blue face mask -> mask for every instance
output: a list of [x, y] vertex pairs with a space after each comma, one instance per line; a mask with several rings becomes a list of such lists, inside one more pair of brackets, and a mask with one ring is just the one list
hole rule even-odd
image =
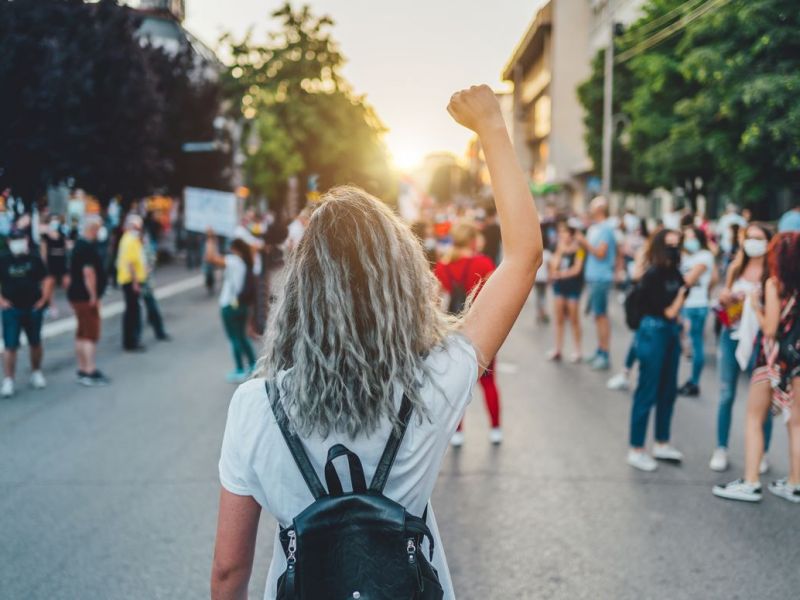
[[701, 249], [701, 245], [699, 240], [695, 238], [685, 239], [683, 246], [685, 250], [691, 254], [693, 254], [697, 252]]

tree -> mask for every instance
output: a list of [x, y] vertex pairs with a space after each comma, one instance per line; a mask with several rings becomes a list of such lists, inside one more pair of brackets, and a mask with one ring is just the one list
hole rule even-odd
[[382, 136], [385, 129], [366, 99], [355, 93], [340, 73], [345, 60], [330, 32], [333, 22], [328, 16], [315, 17], [307, 5], [295, 10], [289, 1], [271, 15], [282, 27], [262, 45], [255, 44], [250, 36], [234, 44], [229, 35], [225, 37], [232, 59], [226, 82], [227, 95], [232, 101], [235, 115], [244, 119], [243, 147], [247, 156], [245, 167], [249, 185], [257, 192], [281, 202], [288, 177], [318, 175], [321, 189], [340, 183], [354, 183], [381, 197], [394, 196], [395, 186]]

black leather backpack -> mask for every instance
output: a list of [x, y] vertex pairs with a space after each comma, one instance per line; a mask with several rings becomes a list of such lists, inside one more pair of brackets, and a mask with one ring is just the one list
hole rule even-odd
[[[290, 430], [287, 416], [274, 381], [267, 381], [267, 392], [274, 415], [292, 455], [315, 501], [295, 517], [291, 526], [280, 529], [280, 538], [287, 561], [287, 570], [278, 580], [277, 599], [283, 600], [442, 600], [443, 594], [436, 570], [431, 566], [434, 548], [433, 537], [425, 521], [427, 509], [421, 518], [409, 514], [404, 507], [386, 497], [382, 493], [412, 413], [411, 402], [404, 395], [399, 415], [401, 426], [393, 430], [368, 489], [360, 458], [340, 443], [330, 447], [325, 468], [326, 490], [321, 483], [298, 436]], [[353, 490], [345, 493], [332, 461], [347, 456]], [[430, 553], [427, 558], [420, 548], [424, 538], [428, 538]]]

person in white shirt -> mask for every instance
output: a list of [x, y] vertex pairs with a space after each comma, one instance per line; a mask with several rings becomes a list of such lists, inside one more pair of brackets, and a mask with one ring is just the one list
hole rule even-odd
[[679, 390], [680, 395], [691, 396], [698, 396], [700, 392], [699, 384], [705, 361], [704, 333], [708, 314], [710, 289], [716, 276], [716, 268], [714, 256], [709, 250], [705, 233], [697, 227], [684, 227], [683, 232], [683, 251], [680, 269], [689, 290], [682, 311], [682, 316], [688, 328], [692, 351], [692, 368], [690, 377]]
[[[405, 393], [413, 412], [383, 493], [417, 517], [425, 512], [449, 441], [463, 415], [478, 377], [496, 354], [524, 306], [542, 259], [542, 242], [538, 216], [524, 173], [518, 164], [495, 95], [486, 85], [453, 94], [448, 110], [455, 120], [478, 134], [491, 174], [504, 243], [504, 259], [460, 319], [449, 318], [440, 306], [439, 285], [413, 232], [386, 205], [357, 187], [335, 187], [324, 196], [288, 263], [285, 282], [258, 377], [240, 387], [231, 402], [220, 458], [221, 497], [210, 593], [214, 600], [246, 597], [261, 510], [269, 511], [283, 527], [291, 525], [293, 518], [311, 504], [313, 497], [293, 460], [270, 408], [270, 402], [282, 405], [318, 477], [322, 474], [328, 449], [342, 442], [361, 459], [367, 478], [373, 475]], [[427, 521], [435, 542], [432, 564], [438, 571], [445, 600], [455, 599], [433, 509], [427, 510]], [[287, 567], [286, 555], [276, 533], [273, 556], [265, 594], [266, 600], [276, 599], [278, 575]], [[264, 382], [276, 382], [280, 392], [269, 397]], [[364, 565], [364, 578], [370, 578], [369, 565]]]
[[742, 231], [748, 224], [747, 220], [740, 214], [739, 207], [735, 204], [731, 203], [727, 205], [725, 214], [719, 218], [716, 229], [717, 235], [720, 242], [720, 248], [725, 255], [731, 258], [734, 248], [733, 226], [737, 226]]

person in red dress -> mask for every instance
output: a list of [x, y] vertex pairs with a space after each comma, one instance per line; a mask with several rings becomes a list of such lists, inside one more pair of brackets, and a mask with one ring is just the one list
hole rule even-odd
[[[453, 226], [451, 233], [453, 248], [448, 262], [437, 262], [434, 271], [448, 297], [448, 310], [451, 314], [460, 315], [473, 298], [476, 297], [484, 283], [495, 269], [495, 265], [491, 258], [482, 254], [478, 250], [481, 239], [477, 226], [468, 222], [461, 222]], [[500, 424], [500, 401], [494, 375], [494, 358], [479, 380], [483, 390], [485, 401], [491, 424], [490, 441], [494, 444], [502, 443], [502, 432]], [[465, 442], [461, 423], [451, 441], [452, 445], [458, 447]]]

